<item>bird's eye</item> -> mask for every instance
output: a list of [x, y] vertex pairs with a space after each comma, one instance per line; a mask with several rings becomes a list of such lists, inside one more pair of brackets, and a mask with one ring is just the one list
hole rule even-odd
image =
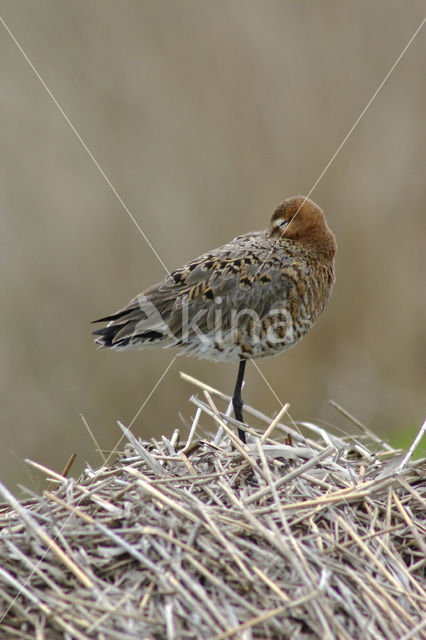
[[286, 228], [284, 227], [288, 224], [288, 220], [280, 219], [277, 222], [277, 227], [281, 229]]

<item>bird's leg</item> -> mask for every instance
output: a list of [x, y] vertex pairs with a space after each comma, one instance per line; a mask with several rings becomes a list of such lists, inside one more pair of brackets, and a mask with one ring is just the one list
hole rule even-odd
[[[242, 410], [243, 406], [243, 402], [241, 392], [245, 369], [246, 364], [246, 360], [241, 360], [239, 364], [238, 374], [236, 383], [232, 399], [233, 407], [236, 420], [244, 423]], [[246, 435], [244, 430], [238, 428], [238, 433], [240, 440], [244, 443], [246, 443]]]

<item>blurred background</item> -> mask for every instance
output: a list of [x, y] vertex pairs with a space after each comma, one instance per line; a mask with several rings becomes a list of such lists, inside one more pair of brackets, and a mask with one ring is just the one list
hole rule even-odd
[[[287, 196], [308, 193], [421, 21], [424, 3], [381, 0], [346, 3], [334, 1], [233, 0], [127, 1], [99, 0], [1, 0], [3, 18], [167, 267], [172, 268], [244, 232], [265, 228], [275, 207]], [[35, 488], [42, 479], [23, 462], [27, 457], [61, 471], [72, 452], [79, 454], [72, 473], [78, 474], [85, 459], [97, 467], [101, 461], [82, 422], [82, 413], [103, 448], [112, 449], [120, 436], [116, 420], [129, 424], [171, 361], [175, 352], [162, 350], [117, 353], [94, 348], [89, 321], [122, 308], [136, 293], [165, 277], [162, 266], [78, 140], [6, 30], [0, 24], [0, 221], [1, 330], [0, 335], [0, 478]], [[327, 403], [332, 398], [390, 442], [407, 445], [423, 421], [425, 377], [424, 212], [425, 86], [424, 79], [425, 29], [421, 31], [310, 196], [323, 208], [338, 240], [337, 280], [329, 305], [311, 333], [294, 350], [257, 363], [280, 400], [290, 402], [292, 419], [315, 421], [338, 433], [356, 429]], [[179, 378], [180, 369], [230, 394], [238, 366], [178, 357], [131, 428], [142, 437], [172, 433], [195, 413], [188, 399], [194, 388]], [[281, 406], [252, 364], [246, 373], [245, 401], [272, 416]]]

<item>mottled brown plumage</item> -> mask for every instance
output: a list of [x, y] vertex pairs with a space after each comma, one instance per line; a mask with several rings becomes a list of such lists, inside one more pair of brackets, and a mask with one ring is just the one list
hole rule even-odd
[[[181, 353], [222, 361], [240, 361], [273, 355], [292, 346], [306, 334], [325, 306], [334, 281], [334, 257], [336, 246], [334, 235], [328, 227], [321, 209], [309, 199], [298, 196], [284, 201], [273, 214], [270, 225], [266, 230], [239, 236], [227, 244], [204, 254], [169, 274], [164, 281], [146, 290], [118, 312], [97, 322], [108, 322], [107, 326], [94, 332], [98, 345], [119, 350], [152, 346], [178, 347]], [[240, 366], [240, 388], [245, 367]], [[242, 417], [241, 411], [235, 411]]]

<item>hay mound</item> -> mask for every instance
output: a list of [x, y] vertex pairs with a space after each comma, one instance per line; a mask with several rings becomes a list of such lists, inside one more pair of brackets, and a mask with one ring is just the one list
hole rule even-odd
[[[204, 385], [205, 402], [193, 397], [197, 410], [187, 443], [179, 444], [179, 435], [142, 443], [123, 427], [128, 443], [113, 464], [87, 470], [77, 482], [45, 469], [53, 489], [21, 503], [4, 487], [0, 488], [7, 503], [0, 511], [0, 638], [146, 639], [304, 638], [373, 639], [422, 638], [426, 632], [425, 460], [411, 463], [377, 439], [372, 445], [364, 432], [358, 437], [338, 438], [310, 423], [301, 431], [282, 422], [285, 407], [264, 432], [250, 427], [247, 448], [235, 438], [234, 421], [214, 404], [211, 397], [228, 398]], [[210, 429], [213, 420], [219, 431], [210, 439], [193, 441], [195, 429], [201, 418]], [[268, 419], [248, 406], [245, 413], [259, 423]]]

